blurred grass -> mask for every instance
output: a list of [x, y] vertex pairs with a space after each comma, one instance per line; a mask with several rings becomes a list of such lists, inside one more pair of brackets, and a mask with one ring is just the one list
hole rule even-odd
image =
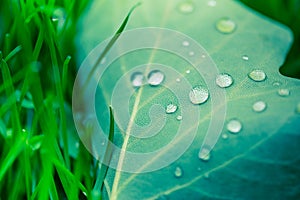
[[[72, 88], [76, 70], [74, 41], [76, 33], [76, 23], [88, 4], [89, 0], [62, 0], [58, 1], [52, 0], [1, 0], [0, 7], [0, 69], [1, 73], [0, 80], [0, 199], [79, 199], [91, 199], [100, 198], [95, 188], [102, 188], [103, 173], [107, 170], [103, 167], [101, 171], [91, 156], [80, 143], [77, 154], [69, 151], [69, 146], [79, 146], [75, 144], [70, 144], [70, 134], [74, 134], [68, 124], [72, 123], [70, 108]], [[300, 0], [241, 0], [247, 5], [289, 26], [294, 32], [295, 42], [285, 64], [281, 69], [282, 74], [300, 78], [300, 16]]]
[[287, 76], [296, 78], [300, 78], [300, 13], [300, 0], [244, 0], [240, 0], [248, 6], [275, 20], [280, 22], [290, 27], [293, 32], [294, 36], [294, 42], [292, 47], [284, 64], [280, 70], [281, 73]]

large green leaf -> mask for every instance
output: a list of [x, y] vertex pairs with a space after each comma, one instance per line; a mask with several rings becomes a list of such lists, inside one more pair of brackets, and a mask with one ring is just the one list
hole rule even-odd
[[[292, 34], [287, 28], [256, 13], [235, 1], [208, 1], [148, 0], [135, 10], [129, 21], [127, 29], [150, 27], [162, 27], [182, 32], [201, 44], [215, 63], [220, 72], [230, 74], [234, 80], [233, 85], [225, 89], [227, 110], [225, 123], [233, 119], [238, 119], [242, 124], [242, 130], [237, 134], [230, 134], [225, 124], [219, 140], [213, 149], [209, 160], [205, 162], [198, 158], [198, 154], [209, 126], [211, 117], [216, 113], [212, 111], [212, 100], [193, 108], [200, 111], [200, 117], [191, 115], [189, 119], [175, 120], [188, 104], [180, 104], [177, 112], [165, 116], [166, 124], [156, 137], [145, 139], [127, 138], [123, 132], [125, 127], [115, 135], [115, 143], [125, 151], [142, 152], [150, 152], [158, 149], [167, 144], [173, 137], [181, 123], [199, 117], [199, 121], [193, 125], [198, 128], [192, 144], [180, 158], [168, 166], [152, 172], [142, 173], [144, 164], [134, 174], [112, 169], [108, 171], [105, 197], [113, 199], [278, 199], [296, 198], [300, 196], [300, 159], [299, 155], [300, 135], [299, 121], [300, 81], [282, 76], [279, 71], [292, 41]], [[108, 132], [109, 123], [108, 110], [114, 88], [123, 75], [144, 63], [158, 63], [170, 66], [185, 77], [191, 85], [205, 84], [205, 77], [201, 77], [186, 61], [175, 55], [159, 50], [144, 49], [126, 54], [111, 64], [105, 72], [96, 96], [96, 108], [99, 121], [105, 132]], [[80, 63], [96, 45], [112, 35], [135, 2], [127, 0], [103, 1], [94, 2], [82, 20], [78, 37], [78, 62]], [[145, 85], [132, 96], [129, 103], [129, 108], [136, 124], [143, 126], [151, 124], [148, 114], [150, 108], [155, 104], [166, 106], [170, 101], [179, 105], [178, 94], [174, 94], [164, 86], [152, 87]], [[231, 33], [226, 34], [217, 30], [216, 23], [223, 18], [230, 18], [236, 25], [236, 29]], [[263, 70], [267, 76], [266, 80], [258, 82], [251, 80], [248, 75], [254, 69]], [[256, 101], [263, 101], [268, 105], [264, 111], [258, 113], [251, 108]], [[159, 161], [160, 153], [157, 158], [148, 160], [145, 165]], [[183, 136], [190, 134], [188, 129], [179, 134]], [[185, 5], [186, 13], [180, 11], [181, 5]], [[183, 92], [188, 100], [189, 89]], [[128, 79], [126, 87], [132, 87]], [[122, 162], [120, 158], [119, 169], [122, 169]], [[115, 109], [116, 120], [119, 110]], [[180, 140], [174, 143], [180, 147]], [[165, 74], [167, 83], [169, 74]], [[190, 73], [184, 73], [190, 68]], [[172, 84], [179, 84], [173, 80]], [[134, 159], [131, 164], [136, 165]]]

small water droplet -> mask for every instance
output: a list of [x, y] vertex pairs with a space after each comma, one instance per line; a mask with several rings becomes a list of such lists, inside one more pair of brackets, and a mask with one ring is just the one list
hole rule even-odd
[[254, 103], [252, 107], [255, 112], [262, 112], [266, 109], [267, 105], [264, 101], [258, 101]]
[[102, 59], [100, 63], [101, 65], [102, 63], [102, 65], [106, 63], [106, 57], [102, 58]]
[[182, 116], [180, 115], [179, 115], [175, 118], [179, 121], [183, 120], [182, 119]]
[[169, 114], [176, 112], [177, 108], [177, 106], [171, 103], [172, 104], [168, 104], [166, 108], [166, 113]]
[[183, 169], [182, 171], [181, 167], [176, 167], [175, 172], [174, 173], [175, 177], [179, 178], [182, 177], [183, 173]]
[[181, 44], [186, 47], [190, 45], [188, 41], [185, 41]]
[[240, 132], [242, 128], [242, 125], [240, 121], [236, 119], [232, 119], [234, 120], [230, 120], [227, 124], [227, 130], [232, 133], [236, 134]]
[[24, 129], [20, 130], [24, 133], [26, 133], [26, 129]]
[[194, 56], [196, 54], [192, 51], [190, 51], [189, 54], [189, 56]]
[[300, 103], [298, 103], [296, 107], [296, 113], [299, 114], [300, 114]]
[[204, 58], [206, 58], [206, 55], [203, 54], [201, 57]]
[[79, 148], [80, 144], [79, 142], [76, 142], [75, 145], [76, 148]]
[[219, 74], [216, 79], [216, 83], [219, 87], [224, 88], [230, 87], [233, 83], [233, 79], [232, 78], [229, 74], [223, 73], [224, 74]]
[[187, 2], [181, 2], [178, 7], [179, 11], [184, 14], [188, 14], [193, 12], [194, 10], [194, 4], [191, 2], [185, 1]]
[[176, 82], [181, 82], [181, 80], [182, 79], [178, 78], [177, 77]]
[[131, 82], [134, 88], [135, 87], [139, 87], [143, 85], [144, 81], [144, 75], [140, 72], [134, 72], [131, 76]]
[[165, 76], [164, 75], [161, 71], [157, 70], [154, 70], [150, 72], [148, 76], [148, 83], [153, 86], [157, 86], [163, 82]]
[[277, 93], [278, 93], [278, 95], [282, 97], [286, 97], [290, 95], [290, 91], [287, 89], [279, 89]]
[[64, 9], [62, 8], [57, 8], [53, 11], [51, 19], [53, 22], [57, 22], [57, 26], [58, 30], [61, 30], [63, 27], [65, 23], [66, 19], [66, 13]]
[[249, 59], [250, 58], [246, 55], [243, 55], [242, 58], [243, 60], [248, 61]]
[[197, 171], [202, 171], [202, 169], [203, 168], [199, 167], [198, 166]]
[[282, 84], [280, 82], [276, 81], [275, 82], [274, 81], [272, 85], [276, 87], [280, 86]]
[[215, 0], [209, 0], [207, 4], [209, 5], [207, 6], [214, 7], [217, 5], [217, 1]]
[[203, 176], [205, 179], [209, 179], [210, 178], [210, 174], [208, 172], [203, 175]]
[[228, 134], [224, 133], [223, 135], [222, 133], [222, 139], [228, 139], [229, 135], [228, 137]]
[[210, 150], [209, 149], [204, 147], [205, 148], [202, 148], [199, 152], [198, 156], [200, 160], [204, 161], [208, 161], [210, 158]]
[[255, 70], [254, 70], [248, 74], [248, 77], [254, 81], [259, 82], [261, 82], [267, 79], [265, 78], [267, 77], [264, 71], [262, 70], [257, 69]]
[[222, 33], [229, 34], [235, 31], [236, 27], [236, 23], [230, 19], [226, 17], [227, 18], [222, 18], [217, 21], [216, 26], [217, 30]]
[[191, 71], [190, 70], [186, 70], [186, 73], [189, 74], [190, 74]]
[[202, 86], [196, 86], [193, 88], [192, 89], [189, 94], [190, 101], [194, 104], [202, 104], [206, 102], [209, 97], [209, 91], [205, 88]]

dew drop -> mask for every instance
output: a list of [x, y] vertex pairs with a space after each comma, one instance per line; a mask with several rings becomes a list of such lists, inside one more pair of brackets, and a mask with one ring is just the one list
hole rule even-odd
[[235, 31], [236, 27], [236, 23], [230, 19], [226, 17], [227, 18], [222, 18], [217, 21], [216, 26], [217, 30], [222, 33], [227, 34], [229, 34]]
[[248, 74], [248, 77], [254, 81], [259, 82], [261, 82], [267, 79], [265, 78], [267, 77], [264, 71], [262, 70], [257, 69], [255, 70], [254, 70]]
[[189, 74], [190, 74], [191, 71], [190, 70], [186, 70], [186, 73]]
[[193, 12], [194, 10], [194, 4], [191, 2], [187, 2], [187, 1], [185, 2], [181, 2], [178, 7], [179, 11], [184, 14], [188, 14]]
[[209, 149], [204, 147], [205, 148], [202, 148], [199, 152], [198, 156], [200, 160], [204, 161], [208, 161], [210, 158], [210, 150]]
[[209, 91], [205, 88], [202, 86], [194, 86], [196, 87], [192, 88], [189, 94], [190, 101], [194, 104], [202, 104], [206, 102], [209, 97]]
[[232, 119], [234, 120], [230, 120], [227, 124], [227, 130], [232, 133], [236, 134], [240, 132], [242, 128], [242, 125], [240, 121], [236, 119]]
[[224, 140], [228, 139], [229, 135], [228, 137], [228, 134], [224, 133], [223, 135], [222, 133], [222, 139], [224, 139]]
[[206, 58], [206, 55], [203, 54], [201, 57], [204, 58]]
[[190, 51], [189, 54], [189, 56], [194, 56], [196, 54], [192, 51]]
[[276, 87], [280, 86], [282, 84], [280, 82], [276, 81], [275, 82], [274, 81], [272, 85]]
[[51, 19], [52, 21], [57, 23], [57, 26], [58, 30], [61, 30], [63, 27], [65, 23], [66, 19], [66, 13], [64, 9], [62, 8], [57, 8], [53, 11]]
[[290, 91], [287, 89], [279, 89], [277, 93], [278, 93], [278, 95], [282, 97], [286, 97], [290, 95]]
[[183, 169], [182, 171], [181, 167], [176, 167], [174, 173], [175, 177], [179, 178], [182, 177], [183, 173]]
[[135, 87], [139, 87], [143, 85], [144, 81], [144, 75], [140, 72], [134, 72], [131, 76], [131, 82], [134, 88]]
[[207, 4], [209, 5], [207, 6], [214, 7], [218, 4], [217, 3], [216, 0], [209, 0]]
[[190, 45], [188, 41], [185, 41], [181, 44], [186, 47]]
[[176, 112], [176, 111], [178, 107], [175, 105], [171, 103], [172, 104], [167, 105], [166, 109], [166, 113], [168, 114], [172, 114], [172, 113]]
[[266, 109], [267, 105], [264, 101], [258, 101], [254, 103], [252, 107], [255, 112], [262, 112]]
[[179, 115], [175, 118], [179, 121], [183, 120], [182, 119], [182, 116], [180, 115]]
[[76, 142], [75, 145], [76, 148], [78, 149], [80, 145], [80, 143], [78, 142]]
[[210, 174], [208, 172], [203, 175], [203, 176], [205, 179], [209, 179], [210, 178]]
[[223, 73], [224, 74], [219, 74], [216, 79], [216, 83], [219, 87], [224, 88], [230, 87], [233, 83], [233, 79], [232, 78], [229, 74]]
[[176, 82], [180, 82], [181, 80], [182, 79], [178, 78], [177, 77]]
[[242, 58], [243, 60], [248, 61], [249, 59], [250, 58], [246, 55], [243, 55]]
[[165, 77], [163, 73], [161, 71], [157, 70], [154, 70], [150, 72], [148, 76], [148, 83], [153, 86], [157, 86], [162, 83]]

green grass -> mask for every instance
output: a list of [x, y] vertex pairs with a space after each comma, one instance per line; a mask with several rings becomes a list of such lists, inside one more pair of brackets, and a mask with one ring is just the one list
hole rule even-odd
[[[101, 199], [101, 190], [105, 190], [103, 184], [107, 169], [106, 165], [99, 168], [97, 163], [81, 143], [77, 153], [70, 152], [69, 146], [75, 146], [70, 139], [70, 134], [77, 134], [71, 131], [73, 127], [70, 109], [72, 88], [76, 70], [75, 58], [76, 54], [74, 43], [76, 32], [76, 23], [88, 4], [89, 0], [62, 0], [58, 1], [52, 0], [2, 0], [0, 4], [0, 69], [1, 73], [0, 82], [0, 199], [81, 199]], [[299, 1], [293, 1], [287, 6], [283, 7], [280, 3], [275, 5], [272, 0], [259, 3], [260, 1], [245, 1], [253, 7], [290, 26], [295, 34], [295, 43], [287, 62], [282, 71], [289, 76], [300, 77], [299, 43], [300, 39], [300, 19], [298, 15], [300, 7]], [[113, 128], [111, 127], [109, 140], [113, 140]], [[57, 15], [64, 10], [64, 16]], [[109, 121], [113, 124], [113, 118]]]

